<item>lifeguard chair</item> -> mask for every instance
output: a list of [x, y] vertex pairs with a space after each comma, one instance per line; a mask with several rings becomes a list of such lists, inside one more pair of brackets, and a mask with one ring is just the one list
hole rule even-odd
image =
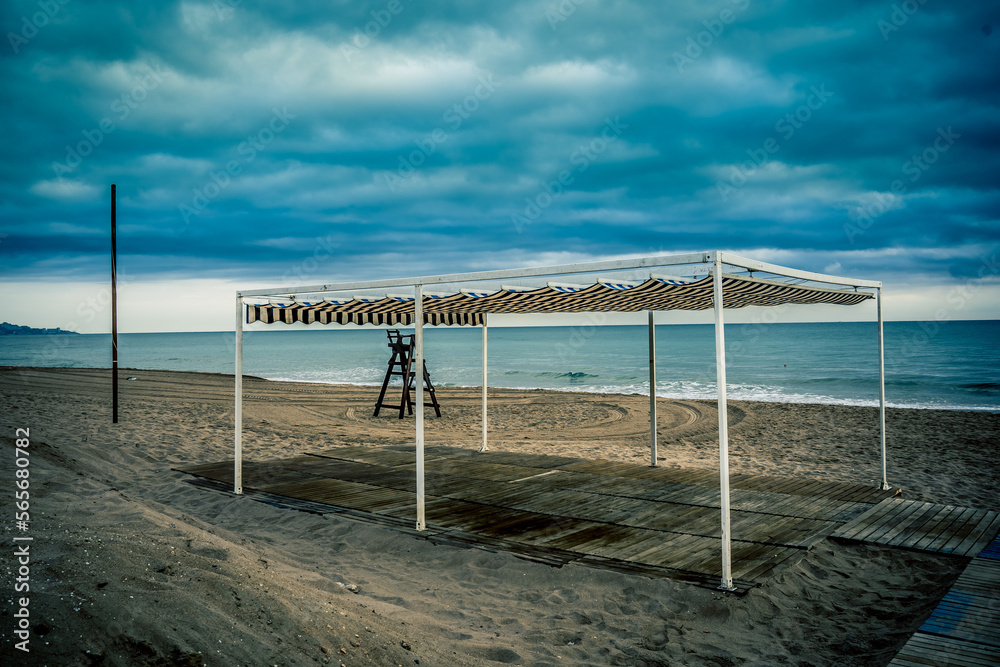
[[[374, 412], [374, 417], [378, 416], [382, 407], [391, 407], [398, 410], [400, 419], [404, 418], [404, 410], [413, 415], [413, 403], [410, 392], [414, 387], [416, 373], [412, 368], [415, 342], [413, 334], [401, 335], [399, 330], [387, 330], [388, 346], [392, 352]], [[423, 403], [427, 407], [433, 407], [437, 417], [441, 416], [439, 404], [424, 359], [422, 373], [424, 385], [430, 397], [430, 402]], [[398, 406], [393, 403], [388, 403], [384, 400], [391, 377], [399, 377], [403, 378], [401, 395]]]

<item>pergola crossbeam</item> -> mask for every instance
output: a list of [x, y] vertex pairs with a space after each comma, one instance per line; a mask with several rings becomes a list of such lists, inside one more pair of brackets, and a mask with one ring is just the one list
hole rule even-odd
[[519, 269], [464, 273], [408, 278], [372, 281], [363, 281], [239, 291], [237, 294], [244, 297], [253, 296], [272, 296], [344, 291], [366, 289], [380, 289], [396, 287], [408, 287], [418, 284], [424, 285], [502, 280], [517, 278], [564, 275], [694, 264], [704, 263], [712, 253], [693, 253], [682, 255], [644, 258], [640, 260], [617, 260]]

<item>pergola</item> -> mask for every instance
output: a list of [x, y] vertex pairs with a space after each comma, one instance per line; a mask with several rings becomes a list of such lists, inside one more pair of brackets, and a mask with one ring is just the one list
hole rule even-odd
[[[244, 323], [413, 325], [415, 330], [415, 368], [423, 366], [423, 328], [426, 324], [482, 326], [482, 452], [488, 447], [487, 390], [487, 315], [502, 313], [544, 314], [549, 313], [648, 312], [649, 333], [650, 465], [657, 466], [656, 400], [654, 313], [658, 311], [714, 309], [719, 431], [722, 575], [720, 588], [732, 591], [731, 543], [724, 308], [794, 304], [832, 304], [850, 306], [875, 298], [877, 323], [881, 488], [887, 490], [886, 460], [883, 323], [881, 305], [881, 282], [825, 275], [778, 266], [719, 251], [520, 269], [238, 291], [236, 296], [235, 439], [234, 493], [242, 494], [242, 338]], [[709, 276], [697, 280], [650, 272], [644, 281], [603, 276], [587, 284], [555, 282], [529, 287], [501, 284], [498, 290], [482, 284], [524, 278], [550, 278], [585, 274], [670, 268], [710, 264]], [[415, 382], [416, 529], [425, 530], [424, 415], [423, 382]], [[374, 296], [336, 296], [360, 290], [403, 289], [412, 291]], [[446, 294], [433, 291], [435, 285], [451, 288]], [[774, 277], [753, 277], [755, 272]]]

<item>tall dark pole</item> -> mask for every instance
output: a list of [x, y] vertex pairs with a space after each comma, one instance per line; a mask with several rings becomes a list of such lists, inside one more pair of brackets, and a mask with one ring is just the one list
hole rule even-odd
[[112, 258], [111, 267], [112, 313], [112, 387], [113, 409], [113, 423], [118, 424], [118, 355], [117, 322], [116, 251], [116, 184], [111, 184], [111, 254]]

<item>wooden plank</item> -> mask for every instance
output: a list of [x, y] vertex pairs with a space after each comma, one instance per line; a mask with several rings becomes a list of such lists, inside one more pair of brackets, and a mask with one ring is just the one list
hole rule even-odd
[[910, 548], [917, 549], [923, 549], [935, 539], [939, 534], [950, 526], [955, 516], [960, 513], [961, 508], [951, 505], [944, 505], [923, 528], [923, 536], [913, 536], [907, 543], [899, 545]]
[[427, 466], [428, 471], [436, 473], [442, 473], [477, 479], [485, 479], [505, 482], [533, 477], [545, 472], [535, 468], [486, 462], [449, 459], [435, 461]]
[[[741, 574], [755, 565], [770, 560], [771, 557], [784, 551], [787, 547], [768, 544], [737, 541], [733, 541], [732, 548], [733, 561], [736, 565], [733, 572], [734, 577], [738, 571]], [[711, 567], [719, 567], [718, 571], [721, 576], [721, 554], [720, 543], [717, 543], [715, 553], [710, 555]], [[707, 562], [705, 567], [709, 566]]]
[[975, 578], [981, 581], [990, 581], [1000, 587], [1000, 561], [992, 559], [978, 557], [973, 559], [959, 578], [959, 582], [968, 578]]
[[825, 520], [833, 520], [842, 524], [866, 510], [869, 506], [830, 498], [818, 498], [811, 501], [806, 497], [797, 504], [785, 508], [785, 513], [810, 518]]
[[481, 515], [486, 521], [475, 531], [497, 538], [506, 538], [520, 533], [535, 526], [547, 524], [554, 518], [549, 516], [540, 516], [535, 514], [522, 512], [511, 512], [503, 517], [498, 516], [491, 508], [484, 507]]
[[793, 495], [816, 497], [823, 497], [837, 487], [837, 483], [817, 480], [805, 479], [803, 484], [795, 488], [793, 493], [788, 494]]
[[768, 577], [774, 569], [782, 565], [793, 564], [806, 556], [806, 550], [787, 548], [779, 553], [771, 556], [769, 560], [763, 560], [755, 566], [749, 569], [744, 571], [742, 565], [738, 562], [735, 572], [740, 572], [739, 577], [745, 579], [752, 581], [756, 581]]
[[1000, 535], [997, 536], [976, 556], [982, 558], [988, 558], [1000, 560]]
[[545, 521], [538, 516], [512, 510], [505, 510], [482, 505], [469, 504], [461, 514], [453, 513], [446, 515], [451, 523], [473, 533], [496, 537], [501, 536], [514, 526], [524, 526], [526, 522], [536, 526], [544, 525]]
[[[976, 531], [956, 546], [953, 552], [958, 555], [975, 555], [977, 549], [985, 548], [989, 543], [983, 546], [983, 542], [990, 540], [991, 535], [995, 537], [1000, 529], [1000, 513], [992, 512], [993, 520], [983, 525], [990, 517], [987, 515], [974, 530]], [[979, 533], [980, 537], [976, 537], [975, 533]]]
[[753, 475], [748, 473], [738, 473], [730, 472], [729, 479], [730, 484], [731, 488], [735, 488], [735, 486], [744, 480], [753, 477]]
[[[784, 532], [790, 526], [804, 520], [797, 517], [782, 517], [752, 513], [731, 512], [732, 534], [737, 539], [755, 542], [770, 542], [775, 534]], [[721, 524], [718, 536], [721, 537]]]
[[544, 543], [548, 546], [563, 549], [577, 551], [576, 547], [585, 544], [602, 539], [602, 535], [605, 535], [609, 529], [607, 525], [588, 522], [581, 522], [581, 528], [578, 530], [557, 539]]
[[[731, 508], [739, 510], [785, 516], [795, 516], [804, 517], [803, 510], [818, 503], [826, 503], [825, 499], [821, 499], [785, 494], [776, 494], [764, 492], [751, 492], [743, 490], [735, 490], [731, 496]], [[754, 498], [756, 502], [749, 502], [750, 498]], [[755, 494], [752, 496], [743, 495], [749, 493]], [[808, 518], [816, 518], [812, 516]]]
[[[306, 455], [319, 458], [348, 461], [362, 462], [375, 458], [381, 458], [387, 461], [399, 456], [409, 457], [415, 460], [415, 452], [412, 445], [398, 445], [383, 447], [357, 445], [355, 446], [345, 446], [310, 452]], [[426, 446], [425, 451], [425, 461], [432, 461], [447, 458], [473, 457], [477, 450], [454, 447], [437, 446]]]
[[[963, 525], [960, 530], [953, 531], [950, 537], [946, 542], [939, 546], [939, 551], [943, 553], [955, 553], [955, 550], [964, 542], [971, 537], [973, 538], [972, 544], [975, 544], [975, 537], [981, 536], [982, 530], [989, 524], [990, 512], [983, 510], [972, 510], [973, 513], [971, 517], [966, 517]], [[958, 555], [967, 555], [963, 553]]]
[[764, 511], [774, 514], [782, 513], [777, 509], [786, 504], [789, 499], [797, 499], [797, 497], [764, 492], [733, 489], [730, 495], [730, 509], [751, 512]]
[[943, 600], [935, 609], [928, 621], [936, 619], [946, 619], [959, 620], [973, 624], [979, 624], [987, 626], [995, 626], [995, 631], [1000, 634], [1000, 610], [992, 609], [988, 606], [977, 606], [970, 604], [969, 600], [960, 599], [956, 600]]
[[502, 463], [536, 468], [551, 469], [557, 469], [574, 463], [587, 461], [583, 458], [552, 455], [526, 454], [514, 452], [505, 452], [493, 450], [476, 455], [487, 461], [497, 463]]
[[872, 513], [867, 513], [859, 517], [858, 525], [849, 539], [861, 541], [868, 541], [868, 537], [871, 533], [882, 530], [885, 526], [902, 512], [910, 508], [912, 504], [893, 499], [889, 499], [876, 506]]
[[[965, 555], [987, 543], [988, 539], [982, 531], [991, 529], [993, 522], [983, 522], [983, 511], [893, 498], [885, 500], [834, 532], [833, 537], [918, 549]], [[1000, 529], [999, 515], [996, 527]]]
[[[683, 524], [672, 529], [674, 532], [681, 532], [713, 538], [717, 538], [721, 537], [721, 513], [717, 509], [709, 507], [710, 508], [701, 507], [700, 511], [691, 513], [685, 515]], [[736, 513], [731, 514], [735, 517]]]
[[661, 469], [664, 471], [654, 478], [654, 479], [669, 483], [697, 486], [705, 485], [718, 487], [719, 483], [719, 473], [711, 471], [695, 469], [675, 468], [677, 469]]
[[855, 539], [870, 543], [879, 543], [886, 534], [899, 528], [901, 524], [908, 525], [915, 520], [920, 518], [925, 512], [932, 515], [937, 512], [934, 504], [900, 499], [892, 499], [888, 505], [890, 510], [875, 518], [867, 528], [858, 532]]
[[927, 622], [952, 623], [961, 624], [967, 627], [980, 627], [984, 635], [992, 634], [1000, 637], [1000, 611], [984, 607], [976, 607], [969, 604], [965, 601], [956, 602], [943, 600], [932, 613]]
[[773, 493], [781, 491], [777, 489], [788, 488], [789, 482], [795, 480], [796, 478], [779, 477], [770, 475], [756, 475], [730, 485], [737, 488]]
[[837, 522], [816, 520], [797, 517], [791, 517], [784, 525], [779, 524], [770, 527], [770, 534], [765, 538], [759, 533], [748, 533], [738, 534], [741, 539], [766, 542], [773, 544], [807, 549], [829, 536], [838, 526]]
[[610, 549], [614, 550], [619, 542], [633, 540], [644, 536], [657, 538], [661, 536], [653, 534], [653, 531], [648, 531], [641, 529], [623, 526], [606, 526], [603, 530], [598, 532], [591, 540], [577, 544], [572, 550], [591, 555], [598, 555]]
[[[972, 643], [956, 639], [922, 633], [916, 633], [900, 654], [915, 654], [919, 656], [934, 656], [943, 661], [948, 660], [949, 662], [940, 662], [937, 664], [998, 664], [996, 653], [986, 647], [978, 646]], [[988, 662], [980, 662], [985, 658], [993, 658]], [[963, 662], [950, 662], [957, 659]]]
[[762, 477], [757, 480], [756, 490], [769, 493], [783, 493], [802, 483], [792, 478], [769, 477]]
[[[800, 558], [804, 551], [800, 549], [769, 545], [758, 545], [756, 552], [736, 550], [736, 566], [733, 570], [733, 577], [746, 578], [754, 572], [770, 573], [774, 568], [792, 558]], [[753, 575], [755, 579], [760, 575]]]
[[718, 490], [696, 485], [689, 485], [682, 490], [665, 490], [664, 492], [652, 495], [651, 499], [663, 502], [709, 506], [717, 508], [721, 507], [720, 495]]
[[865, 541], [881, 544], [904, 546], [924, 536], [926, 527], [939, 514], [941, 506], [926, 502], [903, 501], [907, 506], [906, 510], [895, 517], [891, 522], [887, 522], [878, 530], [870, 532]]
[[810, 495], [810, 491], [816, 486], [817, 482], [814, 480], [803, 478], [785, 478], [788, 482], [782, 486], [776, 487], [775, 491], [778, 492], [793, 495]]
[[979, 595], [996, 597], [1000, 597], [1000, 582], [995, 571], [986, 573], [979, 571], [973, 571], [974, 563], [968, 567], [966, 571], [954, 584], [953, 589], [968, 595]]
[[649, 507], [657, 504], [653, 501], [647, 501], [629, 498], [618, 499], [613, 503], [609, 503], [606, 499], [599, 497], [593, 497], [590, 503], [595, 506], [604, 509], [603, 520], [614, 523], [638, 527], [651, 527], [640, 521], [632, 521], [633, 517], [646, 513]]
[[175, 468], [177, 470], [189, 474], [209, 477], [214, 472], [220, 471], [225, 467], [232, 469], [234, 465], [232, 461], [217, 462], [192, 465]]
[[[859, 538], [866, 542], [880, 544], [888, 544], [887, 535], [897, 536], [900, 532], [899, 527], [922, 529], [937, 516], [940, 514], [940, 507], [930, 503], [899, 499], [892, 500], [895, 511], [888, 513], [876, 524], [866, 531], [860, 534]], [[913, 530], [907, 531], [912, 534]]]
[[883, 515], [891, 510], [893, 506], [891, 500], [885, 500], [866, 511], [859, 516], [844, 525], [834, 533], [834, 537], [851, 540], [857, 540], [857, 535], [878, 521]]
[[[950, 526], [940, 536], [925, 547], [927, 551], [944, 552], [947, 544], [956, 540], [960, 543], [959, 536], [966, 537], [975, 527], [983, 517], [987, 514], [987, 510], [980, 510], [969, 508], [959, 508], [960, 512], [954, 518]], [[950, 549], [947, 553], [951, 553]]]
[[677, 534], [663, 533], [656, 531], [637, 531], [629, 538], [600, 550], [595, 551], [591, 554], [619, 560], [629, 560], [639, 563], [633, 558], [638, 554], [648, 552], [668, 545], [675, 544], [682, 536]]
[[415, 462], [415, 452], [404, 452], [387, 448], [377, 448], [358, 446], [359, 447], [339, 448], [313, 453], [317, 456], [354, 462], [388, 466], [411, 464]]
[[864, 485], [843, 483], [836, 489], [830, 491], [830, 497], [847, 502], [855, 502], [871, 504], [877, 504], [883, 500], [891, 498], [895, 496], [895, 491], [884, 491], [875, 486], [869, 485]]
[[774, 503], [769, 511], [779, 514], [825, 520], [831, 520], [846, 507], [853, 507], [855, 504], [821, 496], [816, 497], [808, 496], [787, 496], [786, 501], [779, 503]]
[[[817, 498], [823, 498], [827, 500], [843, 502], [843, 499], [836, 497], [843, 494], [845, 490], [845, 484], [842, 482], [827, 482], [810, 489], [808, 495]], [[851, 487], [855, 487], [854, 483], [846, 486]]]
[[966, 508], [958, 508], [950, 517], [950, 521], [947, 526], [942, 528], [939, 532], [938, 536], [923, 546], [923, 550], [939, 552], [954, 534], [967, 530], [967, 523], [978, 524], [979, 519], [985, 514], [985, 510], [970, 510]]
[[665, 467], [663, 466], [651, 467], [645, 464], [633, 477], [647, 480], [663, 484], [670, 484], [677, 483], [677, 478], [679, 474], [686, 474], [686, 472], [694, 470], [702, 475], [706, 473], [712, 473], [717, 480], [718, 474], [711, 471], [686, 468]]
[[963, 639], [994, 647], [994, 650], [1000, 649], [1000, 637], [996, 636], [984, 637], [979, 627], [952, 626], [950, 623], [938, 624], [927, 623], [921, 627], [921, 632], [938, 634], [957, 639]]
[[[692, 542], [688, 548], [681, 551], [680, 555], [673, 555], [669, 553], [660, 554], [661, 562], [668, 561], [673, 566], [686, 571], [697, 572], [721, 577], [721, 557], [720, 540], [713, 538], [701, 537], [696, 541]], [[736, 549], [737, 545], [735, 543], [731, 546]]]
[[668, 542], [663, 542], [652, 544], [647, 548], [627, 558], [627, 560], [655, 565], [668, 566], [683, 569], [679, 564], [688, 553], [701, 548], [708, 540], [718, 545], [719, 541], [714, 539], [701, 536], [685, 534], [679, 534]]
[[766, 491], [768, 486], [772, 484], [775, 478], [771, 476], [761, 475], [751, 475], [736, 481], [730, 479], [731, 488], [735, 488], [759, 491]]
[[571, 533], [580, 530], [584, 523], [579, 520], [555, 517], [549, 517], [549, 521], [531, 526], [518, 534], [507, 538], [512, 541], [539, 546], [551, 541], [554, 541]]
[[942, 598], [941, 603], [956, 604], [962, 604], [966, 605], [971, 609], [989, 610], [1000, 611], [1000, 595], [995, 594], [981, 593], [979, 591], [967, 592], [955, 587], [954, 587]]
[[[673, 566], [687, 571], [700, 572], [721, 578], [721, 539], [717, 537], [698, 536], [698, 541], [692, 541], [687, 548], [674, 555], [669, 554], [663, 554], [664, 559], [672, 559]], [[731, 547], [734, 552], [739, 549], [740, 543], [735, 540], [731, 543]]]
[[668, 503], [659, 503], [629, 519], [627, 524], [665, 532], [680, 532], [693, 533], [697, 531], [693, 527], [707, 515], [719, 520], [719, 512], [713, 508], [708, 508], [696, 505], [683, 505]]
[[850, 487], [845, 486], [845, 489], [836, 497], [846, 501], [876, 504], [886, 499], [890, 499], [898, 496], [899, 490], [883, 490], [876, 486], [866, 485], [850, 485]]
[[977, 667], [985, 665], [1000, 665], [1000, 659], [994, 649], [966, 641], [918, 632], [908, 641], [889, 665], [899, 667], [915, 665], [922, 667], [926, 665], [937, 667]]
[[651, 528], [662, 531], [677, 532], [713, 537], [716, 532], [720, 530], [720, 512], [716, 508], [693, 505], [691, 506], [677, 505], [675, 509], [655, 517], [647, 517], [644, 524]]

